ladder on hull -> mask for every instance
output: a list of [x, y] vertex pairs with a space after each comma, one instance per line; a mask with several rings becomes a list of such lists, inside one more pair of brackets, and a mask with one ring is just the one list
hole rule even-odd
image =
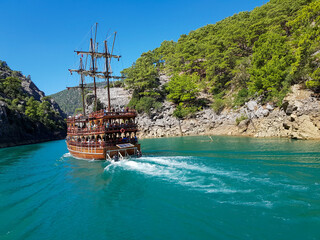
[[[111, 153], [113, 153], [112, 155], [117, 155], [120, 160], [127, 159], [131, 158], [131, 156], [132, 155], [128, 154], [127, 150], [129, 150], [129, 149], [118, 149], [116, 150], [110, 150], [106, 151], [106, 160], [110, 160], [110, 161], [112, 160], [111, 155]], [[137, 154], [137, 147], [133, 147], [135, 148], [129, 148], [131, 149], [130, 150], [134, 150], [134, 155], [132, 156], [136, 156]], [[124, 152], [124, 156], [122, 153], [120, 152]]]
[[110, 160], [112, 160], [108, 152], [106, 155], [106, 160], [112, 161]]

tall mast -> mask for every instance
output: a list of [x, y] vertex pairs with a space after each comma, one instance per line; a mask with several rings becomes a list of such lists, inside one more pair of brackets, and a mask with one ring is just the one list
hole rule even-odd
[[95, 50], [96, 40], [97, 31], [97, 27], [98, 23], [96, 23], [95, 34], [94, 39], [94, 43], [92, 38], [90, 38], [90, 45], [92, 56], [91, 54], [92, 64], [92, 70], [94, 85], [94, 99], [95, 97], [94, 104], [94, 109], [97, 110], [97, 98], [96, 87], [95, 70], [96, 70], [95, 67], [95, 52], [96, 54]]
[[94, 107], [97, 111], [97, 101], [96, 88], [95, 71], [95, 58], [94, 54], [95, 56], [94, 46], [92, 38], [90, 38], [90, 45], [92, 56], [91, 54], [92, 64], [92, 70], [91, 70], [93, 75], [94, 87], [94, 96], [95, 98], [94, 103]]
[[[117, 32], [115, 32], [112, 47], [111, 54], [108, 54], [108, 50], [107, 41], [108, 40], [104, 41], [105, 45], [106, 62], [106, 70], [107, 74], [106, 77], [107, 83], [108, 99], [108, 112], [112, 111], [111, 110], [111, 107], [110, 92], [109, 70], [109, 62], [110, 64], [111, 63], [112, 57], [115, 41], [116, 36]], [[110, 62], [109, 61], [109, 55], [110, 57]]]
[[[104, 79], [107, 81], [108, 101], [108, 111], [111, 112], [110, 88], [110, 79], [124, 79], [120, 76], [113, 76], [110, 64], [112, 58], [116, 58], [119, 60], [121, 56], [113, 55], [113, 51], [115, 42], [116, 34], [117, 34], [115, 31], [111, 53], [108, 52], [107, 40], [104, 41], [105, 47], [105, 52], [98, 52], [98, 46], [96, 50], [96, 46], [97, 24], [96, 25], [94, 39], [91, 36], [90, 41], [90, 47], [89, 51], [74, 51], [79, 55], [90, 55], [92, 64], [91, 63], [91, 68], [87, 70], [83, 67], [82, 56], [80, 59], [80, 69], [69, 69], [70, 73], [76, 72], [81, 75], [81, 84], [77, 87], [67, 87], [68, 89], [75, 88], [81, 88], [82, 90], [83, 111], [83, 115], [85, 115], [85, 111], [84, 90], [85, 88], [89, 88], [94, 90], [94, 107], [97, 111], [97, 95], [96, 88], [97, 90], [96, 81], [96, 77], [100, 79]], [[105, 65], [106, 71], [100, 71], [96, 69], [96, 59], [105, 57]], [[84, 83], [84, 78], [87, 76], [93, 78], [93, 87], [87, 87]]]
[[[81, 84], [80, 84], [82, 96], [82, 102], [83, 116], [85, 116], [86, 115], [85, 110], [85, 103], [84, 96], [85, 98], [84, 91], [84, 77], [82, 73], [80, 74], [81, 76]], [[80, 68], [81, 70], [83, 69], [83, 65], [82, 56], [80, 59]]]
[[107, 41], [104, 41], [105, 45], [105, 49], [106, 59], [105, 64], [106, 62], [106, 77], [107, 83], [108, 99], [108, 112], [112, 111], [111, 110], [111, 105], [110, 94], [110, 90], [109, 73], [109, 61], [108, 52]]

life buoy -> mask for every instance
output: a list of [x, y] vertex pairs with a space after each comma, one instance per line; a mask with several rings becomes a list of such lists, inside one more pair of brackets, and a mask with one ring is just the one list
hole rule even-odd
[[120, 130], [121, 133], [124, 133], [125, 131], [124, 127], [123, 129], [122, 127]]

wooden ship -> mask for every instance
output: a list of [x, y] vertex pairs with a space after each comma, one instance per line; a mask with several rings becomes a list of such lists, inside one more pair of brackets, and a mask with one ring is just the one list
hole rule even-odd
[[[141, 156], [140, 147], [137, 136], [138, 129], [136, 119], [137, 115], [136, 111], [128, 108], [117, 109], [111, 108], [110, 95], [110, 79], [122, 79], [123, 77], [112, 75], [111, 66], [111, 60], [114, 58], [119, 60], [121, 56], [113, 55], [114, 44], [116, 37], [115, 31], [111, 51], [110, 53], [108, 49], [107, 40], [104, 41], [104, 52], [98, 52], [98, 46], [96, 39], [90, 38], [90, 47], [89, 51], [75, 51], [80, 57], [80, 65], [79, 69], [69, 69], [70, 73], [77, 72], [80, 76], [80, 84], [76, 87], [68, 87], [68, 89], [73, 88], [77, 88], [81, 90], [82, 100], [82, 114], [66, 118], [68, 128], [66, 141], [68, 149], [71, 155], [77, 158], [100, 160], [109, 160], [113, 159], [117, 160], [129, 156]], [[94, 97], [94, 109], [97, 109], [96, 78], [103, 79], [107, 82], [108, 104], [107, 108], [87, 114], [86, 112], [85, 93], [85, 88], [93, 89]], [[100, 72], [97, 67], [97, 59], [103, 59], [105, 70]], [[87, 70], [83, 63], [83, 58], [84, 54], [90, 61], [90, 66]], [[90, 77], [93, 81], [93, 87], [90, 87], [85, 84], [85, 77]], [[95, 35], [96, 36], [97, 25], [96, 24]]]

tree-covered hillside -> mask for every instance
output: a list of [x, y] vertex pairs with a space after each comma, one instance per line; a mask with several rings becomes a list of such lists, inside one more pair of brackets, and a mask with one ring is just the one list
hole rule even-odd
[[[130, 105], [141, 111], [147, 111], [151, 108], [157, 108], [162, 100], [166, 98], [176, 103], [177, 107], [175, 113], [177, 117], [183, 117], [202, 108], [206, 103], [199, 99], [199, 93], [205, 93], [213, 98], [212, 107], [219, 112], [224, 106], [236, 107], [245, 103], [249, 98], [261, 96], [264, 101], [271, 101], [280, 104], [292, 84], [301, 83], [315, 91], [319, 91], [320, 85], [320, 70], [319, 66], [320, 48], [320, 0], [271, 0], [268, 3], [249, 12], [243, 12], [227, 18], [215, 24], [211, 24], [191, 32], [187, 35], [182, 35], [178, 41], [164, 41], [161, 46], [153, 50], [142, 54], [131, 67], [126, 69], [122, 72], [126, 77], [125, 83], [127, 87], [134, 90]], [[161, 85], [159, 79], [160, 74], [165, 74], [172, 77], [168, 84]]]
[[66, 134], [66, 124], [63, 113], [55, 101], [49, 97], [45, 97], [44, 93], [38, 89], [36, 85], [31, 80], [30, 76], [26, 77], [18, 71], [11, 70], [5, 61], [0, 61], [0, 143], [0, 147], [14, 146], [17, 145], [34, 143], [64, 138]]
[[65, 90], [59, 92], [51, 95], [49, 96], [51, 97], [56, 101], [64, 112], [68, 115], [72, 115], [75, 111], [76, 109], [81, 107], [81, 94], [79, 90], [77, 89], [68, 89], [70, 90], [65, 89]]
[[[18, 71], [14, 71], [10, 69], [8, 65], [4, 61], [0, 61], [0, 100], [7, 109], [7, 114], [14, 116], [18, 114], [21, 117], [25, 117], [29, 120], [35, 122], [39, 122], [49, 129], [53, 131], [58, 130], [65, 130], [65, 123], [63, 117], [59, 112], [60, 109], [55, 109], [55, 102], [50, 99], [50, 97], [45, 97], [43, 93], [33, 84], [29, 77], [27, 78]], [[30, 94], [30, 92], [36, 92], [36, 94]], [[26, 85], [28, 81], [30, 85]]]
[[[72, 115], [76, 112], [81, 108], [82, 108], [81, 97], [81, 93], [79, 89], [71, 88], [70, 90], [66, 89], [57, 93], [50, 95], [50, 97], [54, 99], [59, 105], [62, 110], [68, 115]], [[115, 82], [111, 82], [110, 86], [113, 87], [119, 87], [123, 85], [124, 84], [120, 81], [113, 81]], [[97, 83], [97, 88], [101, 88], [106, 87], [106, 83], [104, 82], [101, 82]], [[92, 92], [91, 88], [90, 90], [86, 89], [86, 93], [91, 92]], [[90, 83], [86, 86], [91, 87], [94, 85]]]

